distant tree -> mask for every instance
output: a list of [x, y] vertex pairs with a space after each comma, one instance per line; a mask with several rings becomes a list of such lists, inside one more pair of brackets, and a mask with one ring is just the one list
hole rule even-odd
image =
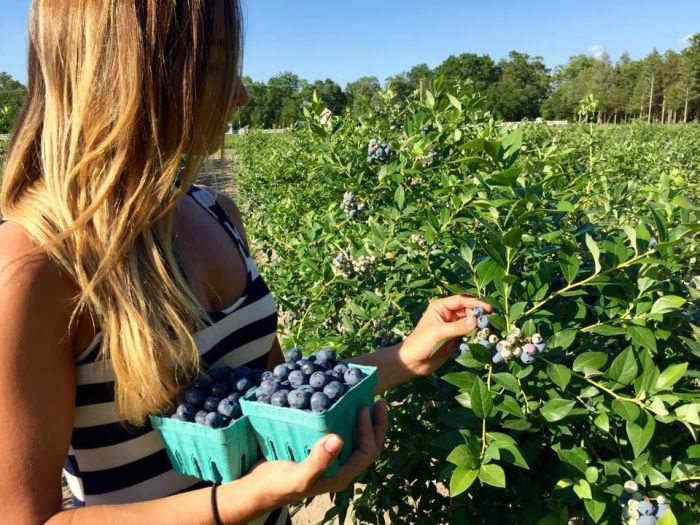
[[526, 118], [534, 119], [539, 116], [540, 107], [550, 92], [550, 80], [549, 71], [542, 61], [541, 57], [531, 57], [527, 54], [511, 51], [508, 60], [500, 60], [499, 65], [501, 76], [495, 87], [494, 112], [506, 121], [516, 121]]
[[685, 87], [683, 118], [684, 123], [691, 118], [699, 119], [700, 115], [700, 33], [696, 33], [689, 39], [690, 46], [683, 50], [682, 54], [684, 66], [682, 76]]
[[577, 119], [579, 101], [587, 95], [581, 81], [580, 75], [594, 65], [596, 59], [583, 53], [569, 58], [567, 64], [557, 66], [552, 77], [552, 90], [542, 106], [542, 116], [551, 119]]
[[348, 105], [352, 108], [353, 114], [357, 114], [361, 109], [363, 102], [372, 102], [375, 98], [375, 96], [381, 89], [379, 81], [376, 76], [363, 76], [355, 81], [348, 83], [345, 90], [348, 100]]
[[412, 67], [406, 74], [409, 83], [412, 89], [416, 89], [418, 87], [421, 80], [428, 80], [434, 76], [434, 72], [430, 69], [428, 65], [423, 63]]
[[301, 92], [300, 98], [302, 102], [310, 100], [315, 91], [319, 97], [334, 114], [338, 115], [344, 110], [348, 103], [347, 96], [339, 85], [331, 79], [326, 79], [322, 81], [318, 80], [304, 87]]
[[305, 84], [298, 75], [290, 72], [284, 72], [272, 77], [267, 84], [265, 103], [265, 111], [264, 126], [269, 128], [276, 127], [285, 127], [291, 125], [298, 117], [300, 113], [301, 103], [299, 96]]
[[448, 88], [457, 89], [467, 83], [471, 84], [474, 90], [482, 95], [486, 100], [485, 107], [492, 110], [495, 105], [494, 95], [496, 86], [501, 77], [501, 67], [495, 63], [489, 55], [478, 55], [471, 53], [464, 53], [457, 56], [451, 55], [435, 68], [434, 75], [442, 75]]
[[385, 86], [393, 91], [399, 99], [404, 99], [411, 95], [415, 89], [415, 87], [409, 79], [405, 72], [385, 78]]
[[26, 94], [26, 90], [25, 86], [11, 77], [8, 73], [0, 72], [0, 133], [5, 134], [10, 133], [16, 119], [21, 109]]

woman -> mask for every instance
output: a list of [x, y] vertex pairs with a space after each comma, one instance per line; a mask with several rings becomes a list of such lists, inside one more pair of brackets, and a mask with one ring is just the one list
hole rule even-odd
[[[29, 19], [29, 91], [9, 147], [0, 204], [7, 220], [0, 228], [0, 418], [4, 423], [0, 439], [4, 460], [0, 473], [1, 512], [3, 523], [140, 524], [283, 523], [289, 519], [283, 505], [317, 494], [341, 490], [378, 457], [387, 427], [386, 406], [378, 401], [373, 423], [366, 408], [358, 413], [359, 444], [348, 462], [330, 479], [319, 476], [342, 449], [342, 440], [333, 434], [320, 439], [304, 462], [262, 462], [246, 476], [215, 489], [172, 470], [157, 434], [147, 425], [147, 415], [165, 410], [199, 369], [221, 364], [271, 367], [282, 360], [276, 329], [276, 305], [249, 255], [239, 211], [231, 200], [193, 182], [203, 161], [220, 143], [231, 108], [247, 103], [247, 92], [240, 82], [241, 18], [237, 0], [105, 0], [81, 1], [33, 0]], [[460, 337], [475, 329], [472, 306], [490, 307], [469, 297], [455, 296], [433, 302], [409, 337], [403, 343], [354, 360], [379, 367], [379, 392], [434, 370], [448, 358]], [[62, 466], [79, 507], [61, 511], [60, 478]]]

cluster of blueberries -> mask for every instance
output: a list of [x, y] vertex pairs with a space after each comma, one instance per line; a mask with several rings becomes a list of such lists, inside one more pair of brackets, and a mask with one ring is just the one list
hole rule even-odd
[[332, 265], [337, 268], [344, 277], [348, 278], [352, 277], [357, 273], [362, 274], [367, 272], [375, 262], [376, 258], [374, 256], [370, 256], [348, 257], [347, 258], [342, 254], [338, 254], [332, 261]]
[[432, 166], [437, 155], [437, 152], [430, 150], [427, 155], [423, 156], [421, 159], [421, 166], [424, 170]]
[[342, 362], [337, 362], [335, 351], [331, 349], [323, 349], [305, 359], [298, 348], [293, 348], [285, 354], [285, 363], [275, 367], [273, 371], [266, 371], [262, 375], [255, 391], [256, 401], [279, 407], [286, 407], [315, 412], [321, 412], [328, 409], [336, 402], [352, 387], [358, 384], [365, 376], [364, 372], [358, 368], [353, 368]]
[[432, 122], [430, 123], [429, 123], [421, 129], [422, 134], [426, 134], [434, 130], [435, 128], [434, 124]]
[[350, 192], [345, 192], [340, 207], [344, 214], [351, 218], [353, 218], [360, 212], [364, 210], [366, 204], [356, 202], [354, 195]]
[[663, 496], [656, 497], [656, 505], [648, 498], [644, 498], [639, 491], [637, 483], [629, 479], [624, 485], [624, 491], [619, 500], [622, 510], [623, 523], [626, 525], [654, 525], [663, 514], [670, 510], [670, 506], [667, 501]]
[[[489, 329], [489, 319], [481, 307], [475, 307], [472, 312], [477, 318], [477, 325], [479, 329], [477, 333], [477, 343], [491, 350], [495, 349], [496, 351], [492, 358], [493, 363], [497, 364], [502, 362], [506, 362], [513, 358], [519, 358], [525, 364], [532, 363], [535, 359], [536, 352], [543, 352], [546, 348], [546, 344], [542, 336], [538, 332], [530, 336], [523, 336], [521, 329], [517, 327], [513, 327], [505, 338], [500, 337]], [[463, 343], [460, 347], [460, 353], [466, 352], [468, 348], [467, 344]]]
[[208, 372], [208, 376], [200, 375], [194, 380], [192, 387], [185, 392], [183, 399], [170, 418], [182, 421], [195, 422], [214, 428], [226, 427], [233, 420], [240, 418], [242, 414], [240, 400], [264, 375], [263, 371], [243, 366], [234, 369], [228, 366], [212, 367]]
[[367, 152], [367, 163], [371, 165], [374, 161], [379, 162], [386, 160], [390, 156], [391, 152], [391, 148], [385, 143], [381, 143], [376, 139], [372, 138], [369, 142]]

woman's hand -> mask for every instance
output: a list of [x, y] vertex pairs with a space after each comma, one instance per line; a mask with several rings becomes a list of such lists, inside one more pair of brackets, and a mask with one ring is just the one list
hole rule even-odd
[[342, 491], [361, 473], [378, 458], [386, 435], [388, 423], [386, 405], [382, 399], [375, 403], [374, 423], [370, 421], [369, 411], [366, 407], [360, 410], [357, 417], [358, 431], [358, 444], [353, 453], [332, 477], [322, 477], [322, 473], [332, 464], [343, 448], [343, 440], [335, 434], [330, 434], [318, 440], [312, 449], [307, 459], [299, 463], [288, 461], [278, 461], [262, 462], [253, 468], [249, 474], [242, 479], [250, 478], [253, 485], [264, 491], [264, 496], [275, 508], [321, 494]]
[[429, 375], [442, 365], [451, 355], [458, 345], [460, 338], [472, 332], [477, 326], [477, 320], [471, 309], [479, 305], [487, 314], [493, 310], [491, 306], [475, 298], [465, 295], [455, 295], [431, 302], [418, 323], [412, 332], [401, 345], [398, 351], [402, 362], [416, 375], [420, 376]]

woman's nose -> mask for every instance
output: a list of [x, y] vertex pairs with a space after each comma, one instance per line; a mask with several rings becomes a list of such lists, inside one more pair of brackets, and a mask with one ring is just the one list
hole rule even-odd
[[237, 107], [241, 107], [247, 105], [250, 101], [250, 97], [247, 88], [242, 82], [239, 87], [237, 95], [233, 104]]

